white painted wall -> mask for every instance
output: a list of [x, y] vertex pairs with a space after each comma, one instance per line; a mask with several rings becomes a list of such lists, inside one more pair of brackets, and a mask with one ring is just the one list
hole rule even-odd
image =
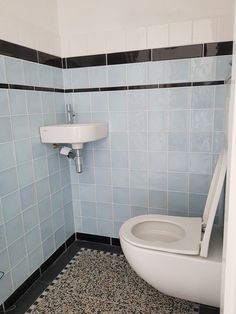
[[162, 47], [215, 41], [232, 40], [233, 20], [233, 8], [234, 0], [181, 0], [177, 1], [169, 0], [121, 0], [117, 1], [113, 0], [70, 0], [69, 2], [64, 0], [58, 0], [58, 5], [59, 23], [63, 56], [71, 56], [140, 49]]
[[[223, 284], [222, 289], [221, 312], [223, 314], [236, 314], [236, 247], [235, 243], [236, 235], [236, 192], [235, 194], [236, 186], [236, 116], [236, 90], [235, 86], [236, 74], [236, 54], [235, 56], [236, 49], [235, 45], [236, 35], [236, 21], [235, 19], [234, 28], [234, 48], [232, 72], [232, 77], [231, 92], [229, 112], [229, 123], [228, 146], [228, 164], [227, 177], [226, 194], [225, 217], [224, 239], [223, 262]], [[235, 15], [236, 13], [236, 4], [235, 6]]]
[[60, 55], [60, 45], [59, 30], [57, 8], [57, 0], [0, 0], [0, 39], [2, 39], [19, 44], [42, 51], [58, 55]]

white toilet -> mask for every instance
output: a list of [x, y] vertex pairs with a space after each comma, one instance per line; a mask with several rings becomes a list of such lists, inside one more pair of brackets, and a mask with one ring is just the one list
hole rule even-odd
[[218, 229], [212, 232], [215, 215], [226, 173], [226, 154], [224, 151], [220, 156], [214, 173], [206, 203], [203, 217], [182, 217], [162, 215], [144, 215], [135, 217], [128, 220], [121, 226], [120, 233], [120, 240], [123, 251], [129, 263], [137, 274], [155, 288], [166, 294], [195, 302], [209, 305], [219, 307], [220, 303], [221, 274], [222, 258], [222, 244], [221, 233]]

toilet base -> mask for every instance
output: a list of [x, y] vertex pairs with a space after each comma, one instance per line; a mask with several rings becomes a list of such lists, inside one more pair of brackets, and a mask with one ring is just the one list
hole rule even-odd
[[141, 248], [129, 243], [121, 236], [120, 240], [123, 252], [131, 266], [137, 274], [152, 286], [165, 294], [203, 304], [205, 304], [216, 307], [220, 306], [221, 271], [222, 266], [221, 259], [221, 244], [219, 240], [213, 242], [215, 243], [214, 248], [211, 249], [207, 258], [203, 258], [199, 256], [195, 256], [169, 253], [160, 251]]

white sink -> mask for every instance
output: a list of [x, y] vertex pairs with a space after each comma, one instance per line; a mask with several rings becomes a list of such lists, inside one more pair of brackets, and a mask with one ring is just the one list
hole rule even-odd
[[59, 124], [40, 127], [41, 143], [53, 143], [57, 144], [64, 143], [72, 144], [72, 149], [78, 149], [82, 148], [84, 143], [98, 140], [106, 137], [108, 133], [108, 127], [107, 123], [89, 123], [85, 124]]

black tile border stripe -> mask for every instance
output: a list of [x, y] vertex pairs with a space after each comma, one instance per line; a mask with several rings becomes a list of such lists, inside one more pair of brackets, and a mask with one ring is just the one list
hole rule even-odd
[[197, 44], [181, 46], [139, 50], [110, 53], [71, 57], [63, 58], [23, 46], [2, 40], [0, 40], [0, 55], [3, 55], [29, 61], [64, 69], [87, 67], [101, 66], [143, 62], [169, 60], [202, 57], [226, 55], [231, 55], [233, 51], [233, 42], [231, 41]]
[[74, 234], [72, 234], [52, 255], [37, 269], [34, 272], [34, 273], [29, 276], [21, 286], [16, 289], [13, 293], [4, 303], [0, 305], [0, 309], [2, 308], [1, 307], [6, 310], [14, 304], [36, 280], [40, 278], [42, 274], [46, 271], [46, 269], [54, 263], [57, 258], [59, 258], [76, 239]]
[[0, 89], [13, 89], [24, 90], [43, 91], [47, 92], [70, 93], [79, 93], [90, 92], [119, 91], [128, 90], [151, 89], [174, 88], [187, 87], [206, 86], [217, 85], [221, 85], [226, 84], [225, 81], [221, 80], [216, 80], [218, 81], [211, 81], [191, 82], [173, 83], [151, 84], [140, 85], [128, 86], [123, 86], [105, 87], [89, 88], [67, 89], [61, 89], [45, 87], [32, 86], [22, 85], [10, 84], [0, 83]]
[[120, 240], [118, 238], [114, 238], [106, 236], [95, 235], [86, 233], [77, 232], [76, 235], [76, 239], [78, 240], [82, 240], [86, 241], [99, 243], [103, 244], [107, 244], [111, 245], [120, 246]]

